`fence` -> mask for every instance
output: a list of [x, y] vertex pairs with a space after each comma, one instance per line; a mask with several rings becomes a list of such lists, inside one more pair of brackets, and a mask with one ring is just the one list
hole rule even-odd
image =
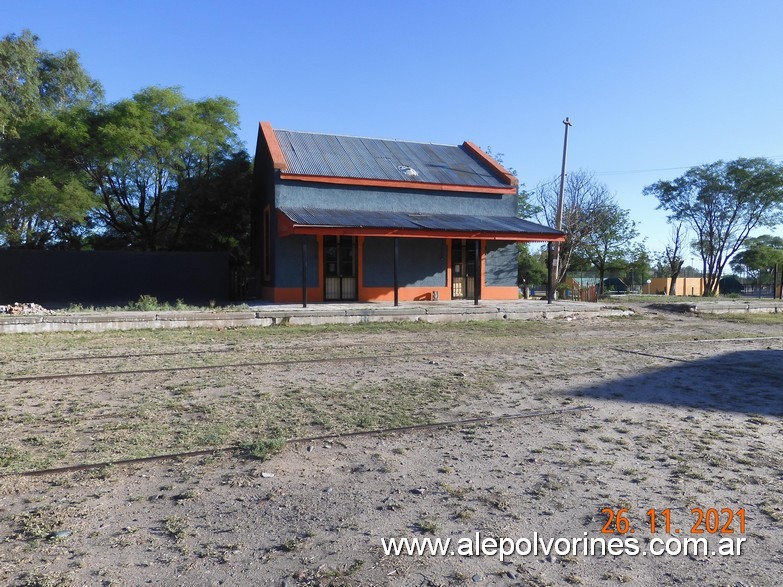
[[230, 292], [229, 253], [197, 252], [64, 251], [47, 251], [10, 249], [0, 251], [0, 303], [34, 302], [51, 307], [63, 307], [71, 304], [94, 305], [123, 305], [144, 295], [156, 296], [160, 301], [174, 302], [179, 299], [189, 304], [206, 305], [212, 300], [218, 302], [228, 300]]

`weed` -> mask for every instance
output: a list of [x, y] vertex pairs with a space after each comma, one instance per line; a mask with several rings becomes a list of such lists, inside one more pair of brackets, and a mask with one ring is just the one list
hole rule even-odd
[[773, 521], [779, 523], [783, 522], [783, 508], [777, 503], [769, 501], [766, 501], [760, 505], [759, 510], [766, 515]]
[[52, 572], [53, 573], [45, 573], [36, 570], [26, 575], [25, 578], [24, 587], [67, 587], [73, 583], [70, 579], [63, 575]]
[[181, 516], [172, 516], [163, 520], [163, 528], [168, 535], [176, 541], [180, 541], [186, 537], [187, 519]]
[[431, 518], [424, 518], [420, 520], [415, 524], [416, 530], [422, 533], [428, 533], [434, 535], [438, 532], [439, 527], [436, 521]]
[[448, 496], [453, 498], [460, 499], [464, 498], [471, 490], [471, 488], [464, 487], [460, 488], [454, 487], [447, 483], [442, 483], [441, 486], [444, 491]]
[[281, 544], [280, 549], [285, 552], [294, 552], [300, 550], [304, 545], [306, 541], [306, 536], [297, 536], [293, 538], [288, 540]]
[[158, 311], [171, 309], [171, 307], [167, 304], [159, 302], [157, 298], [154, 296], [143, 294], [136, 300], [128, 303], [128, 309], [135, 311]]
[[178, 504], [188, 500], [194, 499], [199, 496], [198, 492], [193, 489], [189, 489], [170, 498]]
[[52, 535], [57, 529], [61, 527], [64, 521], [61, 515], [50, 508], [39, 508], [16, 515], [14, 521], [18, 524], [19, 530], [18, 536], [25, 539], [36, 540], [44, 539]]
[[273, 455], [282, 451], [286, 444], [285, 439], [281, 438], [265, 439], [267, 438], [259, 438], [254, 441], [243, 443], [239, 445], [243, 453], [254, 458], [264, 461]]

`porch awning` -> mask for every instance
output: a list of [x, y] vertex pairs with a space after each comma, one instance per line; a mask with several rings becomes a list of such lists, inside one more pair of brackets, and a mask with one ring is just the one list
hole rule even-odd
[[514, 217], [496, 216], [478, 216], [443, 214], [302, 208], [285, 207], [279, 209], [278, 220], [280, 236], [303, 234], [317, 235], [324, 234], [346, 236], [379, 236], [421, 238], [467, 238], [471, 239], [540, 242], [562, 242], [566, 238], [563, 233], [552, 228]]

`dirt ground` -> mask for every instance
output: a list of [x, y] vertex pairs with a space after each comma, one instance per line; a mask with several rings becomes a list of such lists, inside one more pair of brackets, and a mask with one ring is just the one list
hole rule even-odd
[[[779, 586], [783, 567], [783, 321], [731, 322], [639, 308], [637, 316], [507, 323], [292, 329], [266, 333], [248, 331], [33, 335], [0, 338], [0, 354], [6, 379], [1, 386], [0, 492], [0, 585], [163, 585], [167, 586], [336, 585], [660, 585]], [[501, 415], [528, 417], [398, 432], [294, 442], [262, 461], [239, 451], [38, 476], [21, 475], [24, 471], [228, 445], [265, 436], [291, 438]], [[450, 538], [465, 548], [478, 532], [485, 551], [413, 555], [385, 554], [382, 541], [392, 538]], [[547, 540], [626, 540], [617, 554], [546, 551]], [[685, 537], [707, 539], [708, 551], [652, 556], [655, 540], [675, 551]], [[520, 550], [500, 557], [490, 546], [507, 538]], [[20, 379], [26, 377], [101, 372], [110, 374], [54, 379]], [[528, 540], [539, 543], [537, 552], [525, 552]], [[719, 555], [718, 545], [736, 552]], [[658, 531], [650, 530], [653, 509]]]

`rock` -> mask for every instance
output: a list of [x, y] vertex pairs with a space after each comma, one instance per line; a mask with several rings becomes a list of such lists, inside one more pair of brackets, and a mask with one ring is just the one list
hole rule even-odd
[[54, 312], [45, 308], [38, 304], [29, 302], [23, 303], [16, 302], [11, 305], [0, 305], [0, 313], [4, 313], [14, 315], [43, 314], [53, 314]]
[[482, 575], [477, 574], [472, 576], [472, 581], [475, 583], [483, 582], [484, 578]]
[[409, 491], [415, 495], [421, 495], [425, 494], [427, 490], [426, 489], [425, 487], [422, 487], [418, 488], [414, 488]]

